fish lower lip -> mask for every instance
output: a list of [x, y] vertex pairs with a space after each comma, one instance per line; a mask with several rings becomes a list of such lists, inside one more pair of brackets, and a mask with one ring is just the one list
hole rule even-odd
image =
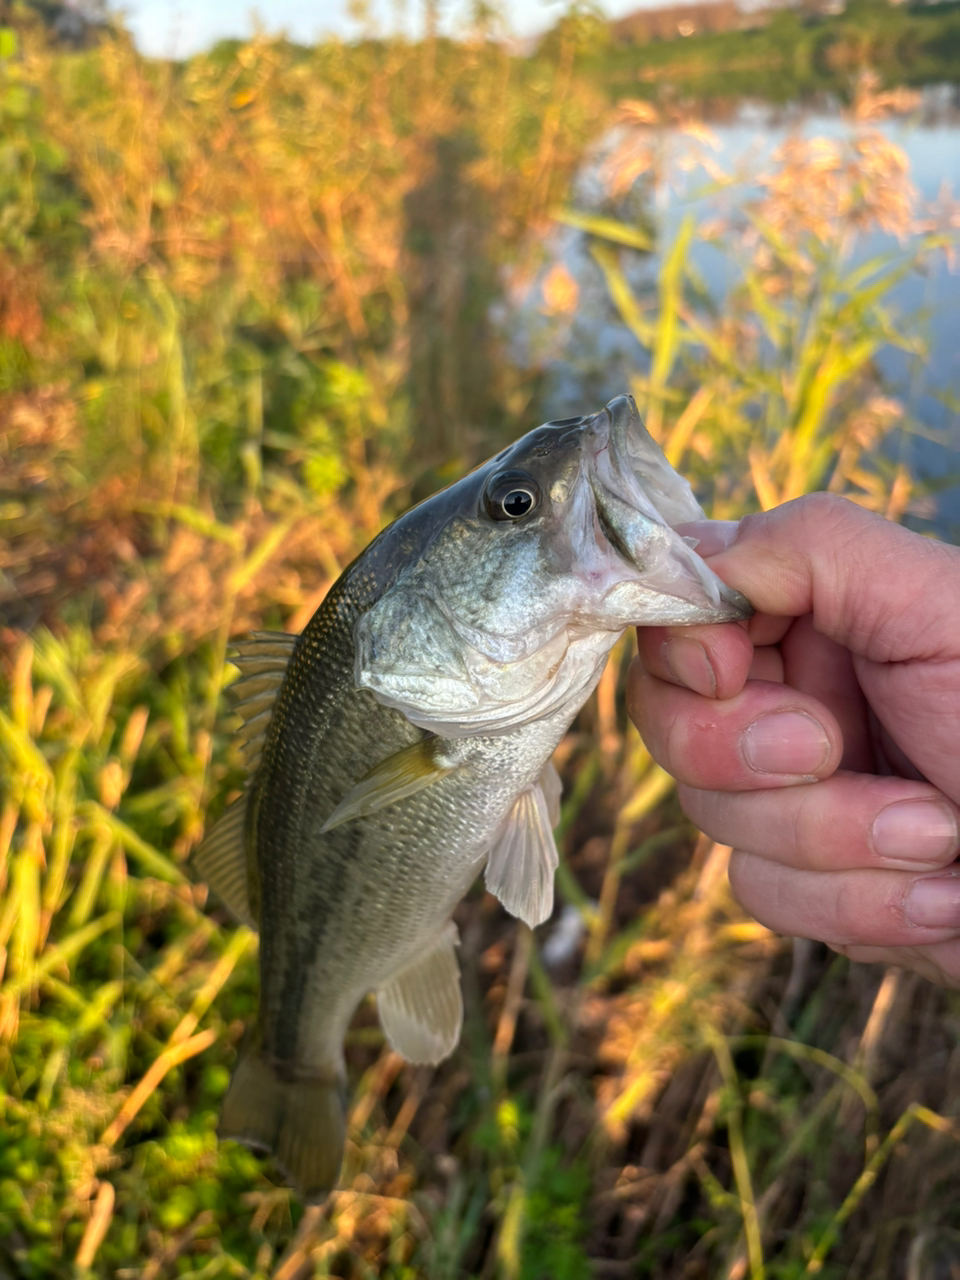
[[740, 592], [724, 583], [720, 585], [720, 597], [727, 604], [739, 611], [743, 620], [754, 616], [756, 611], [747, 598]]

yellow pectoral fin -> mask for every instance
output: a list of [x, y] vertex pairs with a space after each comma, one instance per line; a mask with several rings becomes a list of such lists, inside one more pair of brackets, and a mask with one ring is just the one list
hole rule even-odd
[[321, 828], [321, 835], [345, 822], [366, 816], [414, 794], [452, 772], [452, 768], [438, 764], [433, 757], [433, 741], [425, 739], [394, 754], [377, 765], [346, 794]]

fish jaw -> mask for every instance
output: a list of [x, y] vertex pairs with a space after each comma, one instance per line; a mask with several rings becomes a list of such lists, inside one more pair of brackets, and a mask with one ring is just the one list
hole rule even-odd
[[[354, 632], [356, 684], [421, 728], [445, 737], [499, 734], [566, 708], [571, 719], [596, 683], [608, 652], [625, 629], [634, 625], [685, 625], [739, 620], [751, 614], [745, 599], [722, 583], [671, 524], [704, 518], [688, 484], [675, 472], [644, 428], [632, 399], [622, 396], [595, 415], [544, 424], [447, 490], [412, 511], [381, 538], [382, 548], [396, 540], [408, 560], [378, 600], [359, 618]], [[529, 521], [490, 515], [490, 494], [503, 479], [537, 494]], [[421, 522], [430, 534], [413, 543], [404, 521]]]
[[620, 396], [590, 420], [588, 450], [591, 463], [589, 477], [600, 534], [637, 574], [617, 583], [604, 598], [605, 609], [624, 620], [624, 625], [685, 625], [743, 620], [753, 615], [753, 608], [741, 593], [723, 583], [696, 553], [694, 540], [683, 538], [672, 526], [707, 519], [687, 481], [674, 470], [643, 425], [632, 396]]

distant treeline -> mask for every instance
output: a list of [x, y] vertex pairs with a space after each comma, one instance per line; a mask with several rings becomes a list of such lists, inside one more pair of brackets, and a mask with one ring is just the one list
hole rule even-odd
[[583, 65], [602, 78], [612, 96], [628, 91], [656, 97], [668, 86], [703, 100], [744, 96], [784, 102], [821, 91], [847, 93], [857, 70], [869, 67], [887, 84], [923, 85], [927, 83], [960, 81], [960, 3], [897, 7], [880, 0], [851, 0], [842, 13], [812, 12], [813, 6], [784, 8], [734, 21], [735, 7], [722, 1], [714, 5], [681, 6], [655, 11], [659, 21], [645, 20], [643, 13], [608, 26], [597, 37]]
[[[574, 48], [577, 71], [615, 99], [626, 91], [652, 97], [674, 89], [703, 101], [749, 96], [780, 103], [819, 92], [849, 93], [859, 70], [870, 67], [887, 86], [960, 81], [960, 2], [900, 4], [882, 0], [799, 0], [742, 7], [736, 0], [687, 0], [679, 4], [640, 8], [611, 23], [573, 1], [566, 15], [531, 49], [530, 61], [553, 65]], [[116, 21], [102, 0], [0, 0], [0, 27], [19, 24], [25, 17], [41, 22], [56, 44], [75, 49], [96, 44]], [[467, 38], [467, 43], [496, 37], [492, 11]], [[220, 43], [219, 56], [234, 54], [243, 42], [230, 40]], [[364, 38], [356, 43], [369, 49], [385, 42]], [[452, 43], [442, 39], [426, 42], [440, 48]]]

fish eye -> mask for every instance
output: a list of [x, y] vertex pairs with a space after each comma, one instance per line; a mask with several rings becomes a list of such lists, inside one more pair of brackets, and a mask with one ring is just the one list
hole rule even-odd
[[491, 518], [498, 521], [516, 521], [532, 513], [539, 506], [541, 495], [539, 484], [529, 474], [519, 471], [508, 471], [496, 475], [488, 484], [484, 497], [485, 508]]

